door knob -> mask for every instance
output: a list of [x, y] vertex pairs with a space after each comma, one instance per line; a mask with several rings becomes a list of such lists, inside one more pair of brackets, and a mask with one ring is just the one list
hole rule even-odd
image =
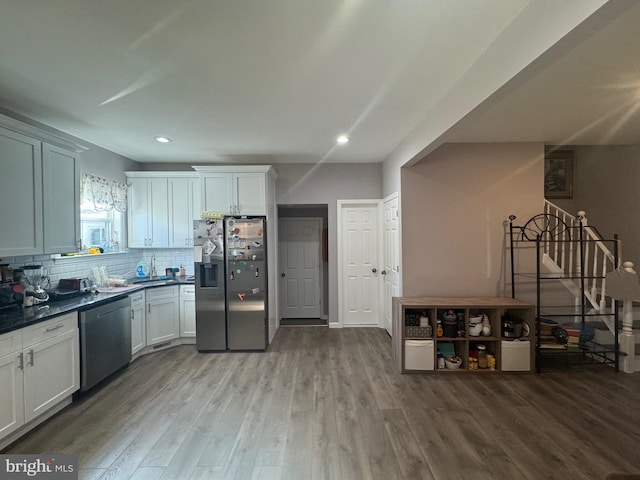
[[283, 278], [287, 275], [284, 273], [285, 272], [281, 273], [281, 277]]
[[375, 273], [377, 272], [377, 269], [376, 268], [372, 268], [372, 272]]

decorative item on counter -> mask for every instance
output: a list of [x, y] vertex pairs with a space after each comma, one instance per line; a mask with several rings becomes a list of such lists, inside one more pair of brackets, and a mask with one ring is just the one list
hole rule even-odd
[[178, 273], [179, 276], [184, 276], [186, 275], [186, 271], [183, 265], [180, 265], [180, 267]]

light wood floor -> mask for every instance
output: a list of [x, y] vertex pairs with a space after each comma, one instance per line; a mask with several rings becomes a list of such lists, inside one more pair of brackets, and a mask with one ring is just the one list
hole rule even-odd
[[193, 346], [178, 347], [141, 358], [104, 387], [76, 403], [8, 449], [5, 453], [78, 453], [82, 479], [180, 479], [203, 480], [226, 479], [320, 479], [343, 480], [378, 479], [602, 479], [612, 472], [640, 473], [640, 375], [617, 374], [607, 368], [576, 371], [545, 372], [539, 375], [461, 374], [399, 375], [392, 365], [389, 336], [381, 329], [330, 329], [322, 327], [282, 327], [267, 353], [198, 354]]

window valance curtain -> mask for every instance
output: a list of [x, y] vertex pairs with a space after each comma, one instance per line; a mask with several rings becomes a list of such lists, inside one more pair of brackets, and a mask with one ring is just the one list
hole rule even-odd
[[115, 210], [122, 213], [126, 212], [127, 200], [127, 187], [125, 183], [120, 183], [114, 180], [106, 179], [88, 174], [83, 172], [81, 175], [81, 199], [83, 208], [89, 208], [98, 211], [106, 211]]

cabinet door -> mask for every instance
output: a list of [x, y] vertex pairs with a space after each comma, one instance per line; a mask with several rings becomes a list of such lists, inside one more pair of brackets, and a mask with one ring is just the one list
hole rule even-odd
[[228, 214], [233, 214], [232, 208], [235, 203], [232, 193], [233, 191], [232, 173], [208, 173], [203, 179], [202, 183], [203, 205], [203, 209], [207, 211], [213, 211]]
[[43, 253], [43, 219], [41, 142], [34, 139], [0, 127], [0, 187], [0, 226], [0, 257], [30, 255]]
[[143, 178], [129, 178], [128, 203], [128, 246], [132, 248], [144, 248], [148, 246], [148, 227], [147, 223], [148, 205], [148, 196], [147, 179]]
[[201, 217], [202, 207], [202, 198], [201, 183], [199, 177], [194, 178], [188, 178], [188, 185], [189, 207], [189, 219], [188, 232], [189, 246], [193, 246], [193, 220], [197, 220]]
[[169, 226], [168, 193], [168, 182], [167, 178], [147, 178], [148, 186], [148, 197], [147, 201], [148, 209], [148, 232], [151, 246], [155, 248], [169, 247]]
[[157, 299], [147, 302], [146, 321], [146, 327], [147, 345], [149, 346], [164, 342], [179, 337], [179, 301], [176, 296], [171, 298]]
[[24, 349], [24, 394], [25, 422], [27, 423], [58, 403], [79, 389], [79, 338], [77, 328]]
[[265, 173], [239, 173], [234, 175], [234, 197], [235, 209], [234, 214], [251, 215], [266, 215], [266, 194]]
[[143, 301], [142, 303], [132, 304], [131, 307], [131, 330], [132, 354], [135, 354], [141, 350], [146, 346], [146, 337], [145, 330], [146, 332], [145, 317], [145, 305]]
[[200, 191], [201, 186], [199, 177], [192, 178], [171, 178], [168, 180], [169, 200], [169, 248], [176, 248], [193, 247], [193, 220], [199, 218], [201, 213], [200, 198], [201, 198]]
[[44, 227], [44, 253], [57, 253], [74, 252], [79, 250], [80, 234], [80, 165], [79, 154], [46, 144], [42, 144], [43, 181]]
[[17, 352], [0, 357], [0, 384], [2, 387], [0, 390], [0, 438], [3, 438], [24, 424], [23, 376], [22, 365], [22, 352]]
[[196, 333], [195, 312], [195, 287], [190, 285], [191, 286], [182, 286], [180, 293], [180, 337], [195, 337]]

